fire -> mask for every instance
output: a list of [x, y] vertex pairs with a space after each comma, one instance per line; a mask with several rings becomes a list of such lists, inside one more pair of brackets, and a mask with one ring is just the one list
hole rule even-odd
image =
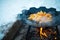
[[39, 30], [40, 34], [39, 32], [40, 36], [40, 38], [43, 39], [44, 38], [48, 38], [50, 34], [51, 35], [55, 35], [54, 38], [55, 39], [57, 39], [56, 35], [56, 31], [52, 31], [52, 29], [45, 29], [42, 27], [41, 26]]
[[[41, 11], [34, 14], [32, 14], [27, 18], [30, 20], [36, 21], [36, 22], [40, 23], [44, 23], [52, 21], [52, 15], [49, 13], [43, 12]], [[53, 35], [57, 33], [55, 32], [53, 32], [52, 29], [43, 29], [43, 27], [40, 27], [39, 30], [40, 34], [39, 32], [41, 39], [44, 37], [44, 38], [48, 38], [49, 35], [53, 34]], [[55, 39], [57, 39], [56, 36]]]
[[46, 33], [41, 31], [43, 31], [43, 28], [41, 26], [40, 31], [40, 36], [42, 39], [42, 36], [48, 37]]
[[53, 21], [52, 20], [52, 15], [49, 13], [44, 12], [40, 11], [40, 12], [35, 13], [37, 14], [31, 14], [28, 19], [31, 20], [33, 20], [40, 23], [45, 22]]

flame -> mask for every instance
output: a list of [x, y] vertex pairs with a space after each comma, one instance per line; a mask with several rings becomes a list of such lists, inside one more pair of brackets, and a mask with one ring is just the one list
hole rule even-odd
[[53, 39], [57, 39], [56, 36], [56, 31], [53, 32], [52, 29], [48, 29], [47, 31], [47, 29], [43, 29], [43, 27], [40, 27], [40, 31], [39, 29], [40, 33], [40, 38], [43, 39], [43, 37], [46, 38], [50, 37], [48, 36], [52, 34], [53, 35], [55, 35], [55, 38]]
[[43, 31], [43, 29], [44, 28], [40, 27], [40, 36], [42, 40], [42, 36], [48, 37], [46, 33], [41, 31]]
[[[44, 23], [52, 21], [52, 15], [49, 13], [44, 12], [40, 11], [40, 12], [35, 13], [37, 14], [31, 14], [28, 18], [29, 20], [33, 20], [40, 23]], [[53, 32], [52, 29], [48, 29], [44, 30], [41, 26], [39, 30], [40, 33], [39, 33], [42, 40], [42, 37], [48, 38], [47, 37], [52, 34], [56, 34], [56, 32]], [[56, 36], [55, 39], [57, 39]]]
[[52, 15], [49, 13], [44, 12], [40, 11], [40, 12], [35, 13], [37, 14], [31, 14], [28, 19], [33, 20], [40, 23], [45, 22], [52, 21]]

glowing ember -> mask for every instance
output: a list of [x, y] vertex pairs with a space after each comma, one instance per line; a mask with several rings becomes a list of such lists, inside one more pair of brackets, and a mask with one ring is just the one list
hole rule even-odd
[[37, 14], [31, 14], [29, 18], [27, 19], [33, 20], [37, 22], [42, 23], [42, 22], [45, 23], [51, 21], [52, 21], [52, 15], [49, 13], [44, 12], [40, 11], [40, 12], [35, 13]]

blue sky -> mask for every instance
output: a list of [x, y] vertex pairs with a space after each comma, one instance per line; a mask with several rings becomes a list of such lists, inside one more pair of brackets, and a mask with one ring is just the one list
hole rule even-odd
[[17, 20], [16, 19], [17, 14], [22, 13], [20, 12], [24, 9], [29, 9], [31, 7], [36, 7], [37, 8], [41, 6], [44, 6], [48, 8], [52, 7], [58, 9], [56, 10], [60, 11], [60, 4], [59, 6], [60, 2], [59, 4], [60, 0], [0, 0], [0, 25], [3, 24], [9, 23], [9, 22]]

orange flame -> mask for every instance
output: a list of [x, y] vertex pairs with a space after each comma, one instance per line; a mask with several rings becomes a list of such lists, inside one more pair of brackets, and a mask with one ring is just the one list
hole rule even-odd
[[44, 29], [41, 27], [40, 30], [40, 36], [42, 39], [42, 36], [48, 37], [46, 33], [41, 31]]
[[52, 31], [52, 29], [43, 29], [43, 27], [40, 27], [40, 31], [39, 29], [40, 33], [41, 40], [44, 36], [44, 38], [48, 38], [50, 34], [51, 36], [51, 34], [56, 36], [55, 37], [54, 39], [57, 39], [56, 35], [56, 31]]
[[[40, 23], [44, 23], [52, 21], [52, 15], [49, 13], [44, 12], [40, 11], [40, 12], [35, 13], [37, 14], [31, 14], [28, 18], [29, 20], [33, 20]], [[43, 36], [47, 38], [50, 34], [56, 34], [56, 32], [53, 32], [53, 31], [49, 29], [49, 31], [47, 30], [43, 30], [43, 28], [41, 26], [39, 30], [41, 39], [42, 39]], [[44, 32], [43, 33], [43, 31], [44, 31]], [[55, 39], [56, 39], [56, 38], [55, 37]]]
[[40, 11], [40, 12], [35, 13], [37, 14], [31, 14], [29, 18], [28, 19], [36, 21], [40, 23], [45, 22], [52, 21], [52, 15], [49, 13], [44, 12]]

